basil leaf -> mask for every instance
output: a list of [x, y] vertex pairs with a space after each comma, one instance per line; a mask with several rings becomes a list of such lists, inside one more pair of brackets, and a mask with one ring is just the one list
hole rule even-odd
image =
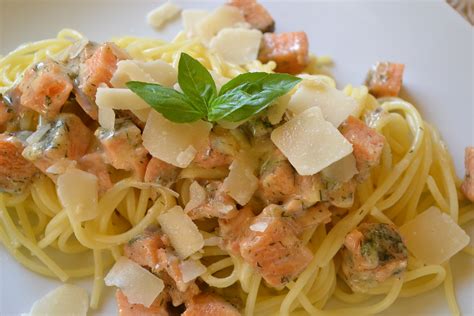
[[222, 87], [219, 96], [212, 101], [208, 114], [208, 120], [213, 121], [223, 120], [234, 122], [241, 121], [251, 116], [260, 112], [266, 108], [277, 98], [289, 92], [302, 79], [297, 77], [286, 74], [278, 74], [270, 73], [256, 72], [242, 74], [231, 80]]
[[178, 82], [182, 90], [190, 100], [194, 106], [204, 111], [209, 107], [209, 103], [217, 96], [217, 89], [214, 81], [208, 70], [200, 63], [195, 59], [185, 53], [181, 53], [178, 68]]
[[127, 87], [131, 90], [151, 106], [155, 110], [160, 113], [166, 118], [171, 121], [179, 123], [183, 123], [195, 121], [206, 116], [206, 109], [202, 110], [194, 107], [188, 98], [183, 94], [173, 89], [162, 86], [158, 84], [147, 83], [134, 81], [126, 82]]

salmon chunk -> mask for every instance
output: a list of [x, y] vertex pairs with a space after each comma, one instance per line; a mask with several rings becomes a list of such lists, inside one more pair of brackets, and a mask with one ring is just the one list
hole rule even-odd
[[134, 172], [135, 177], [140, 180], [143, 180], [148, 162], [148, 153], [142, 144], [142, 138], [140, 129], [129, 120], [116, 119], [115, 130], [108, 130], [100, 127], [95, 134], [102, 144], [106, 158], [106, 162], [110, 164], [115, 168]]
[[0, 94], [0, 132], [4, 132], [7, 126], [7, 124], [14, 116], [13, 109], [12, 109], [5, 104], [2, 100]]
[[464, 194], [470, 201], [474, 202], [474, 147], [467, 147], [465, 150], [465, 168], [466, 172], [465, 174], [465, 178], [461, 186], [461, 189]]
[[403, 74], [404, 70], [404, 64], [393, 63], [389, 62], [379, 62], [369, 71], [366, 82], [370, 93], [379, 98], [384, 97], [393, 97], [398, 96], [402, 85]]
[[74, 91], [77, 100], [86, 113], [94, 119], [97, 120], [97, 107], [95, 103], [95, 95], [99, 86], [103, 84], [104, 85], [110, 86], [110, 81], [113, 75], [116, 70], [118, 61], [123, 59], [127, 59], [128, 55], [113, 43], [106, 43], [97, 47], [92, 44], [85, 46], [82, 57], [83, 62], [80, 65]]
[[182, 316], [241, 316], [240, 312], [232, 305], [220, 297], [215, 294], [202, 293], [194, 297], [188, 305], [187, 303], [186, 309]]
[[5, 192], [14, 194], [23, 192], [32, 181], [34, 177], [38, 172], [37, 168], [29, 161], [22, 156], [23, 146], [20, 140], [13, 136], [5, 134], [0, 134], [0, 192]]
[[275, 23], [272, 17], [266, 9], [265, 7], [260, 4], [255, 0], [229, 0], [228, 4], [239, 8], [242, 12], [246, 21], [254, 28], [259, 30], [264, 33], [267, 32], [273, 32], [275, 28]]
[[189, 303], [192, 299], [194, 297], [200, 293], [200, 289], [199, 288], [194, 281], [188, 282], [187, 286], [185, 291], [180, 291], [176, 283], [170, 275], [164, 271], [160, 271], [162, 272], [158, 272], [158, 276], [163, 280], [165, 287], [164, 291], [169, 294], [171, 304], [176, 307], [181, 305], [184, 303]]
[[260, 170], [259, 185], [259, 193], [263, 199], [269, 203], [279, 203], [284, 201], [294, 195], [297, 189], [296, 186], [296, 172], [284, 155], [279, 150], [275, 150], [267, 159], [263, 164]]
[[385, 139], [382, 135], [375, 130], [369, 127], [362, 121], [350, 115], [340, 128], [342, 135], [353, 145], [353, 151], [356, 161], [356, 166], [360, 174], [358, 178], [362, 180], [367, 177], [371, 167], [375, 166], [379, 164], [380, 159], [384, 145]]
[[279, 211], [278, 207], [274, 205], [270, 205], [263, 210], [264, 211], [252, 220], [249, 229], [245, 235], [241, 240], [240, 247], [240, 251], [242, 258], [261, 274], [264, 279], [270, 286], [277, 287], [283, 286], [294, 279], [305, 269], [312, 259], [313, 255], [297, 236], [292, 223], [283, 218], [281, 213], [273, 210]]
[[194, 159], [194, 164], [199, 167], [208, 169], [220, 167], [227, 167], [231, 164], [238, 149], [237, 143], [234, 138], [230, 135], [225, 135], [221, 136], [211, 132], [208, 142], [205, 146], [199, 149]]
[[43, 172], [45, 173], [50, 166], [62, 159], [66, 158], [72, 160], [79, 160], [87, 151], [92, 135], [89, 130], [75, 114], [62, 113], [57, 116], [55, 120], [51, 122], [51, 126], [47, 132], [36, 142], [28, 145], [23, 152], [23, 156], [29, 160]]
[[354, 292], [363, 292], [377, 285], [393, 276], [399, 276], [406, 270], [408, 254], [406, 247], [397, 229], [392, 225], [380, 223], [363, 223], [346, 236], [342, 250], [342, 269], [345, 279]]
[[222, 181], [210, 181], [204, 185], [204, 189], [206, 193], [206, 198], [202, 204], [193, 208], [186, 208], [187, 215], [194, 219], [217, 217], [218, 218], [230, 218], [234, 216], [236, 212], [236, 205], [234, 201], [224, 190]]
[[56, 62], [51, 60], [46, 60], [35, 65], [26, 71], [23, 78], [19, 84], [18, 89], [21, 94], [20, 101], [21, 105], [31, 109], [45, 116], [46, 118], [51, 119], [55, 117], [59, 114], [62, 107], [67, 100], [73, 88], [72, 82], [63, 66]]
[[329, 202], [332, 205], [339, 208], [349, 208], [353, 206], [356, 191], [357, 187], [357, 182], [353, 179], [346, 182], [341, 183], [329, 181], [325, 182], [325, 189], [321, 190], [322, 199]]
[[259, 54], [259, 60], [265, 63], [272, 60], [276, 62], [277, 66], [275, 72], [295, 74], [302, 72], [305, 69], [309, 62], [309, 46], [307, 36], [305, 32], [286, 32], [281, 34], [269, 33], [265, 33], [262, 42]]
[[145, 182], [156, 183], [164, 186], [169, 187], [176, 181], [180, 171], [181, 170], [177, 167], [167, 163], [157, 158], [152, 157], [146, 168], [144, 180]]
[[113, 186], [113, 184], [110, 177], [110, 173], [107, 165], [104, 161], [103, 155], [99, 152], [94, 152], [85, 155], [78, 160], [78, 167], [82, 170], [90, 173], [95, 175], [98, 179], [99, 189], [99, 193], [102, 194], [104, 193]]
[[219, 235], [223, 238], [224, 246], [231, 252], [236, 255], [240, 254], [240, 243], [241, 239], [247, 231], [254, 214], [251, 207], [248, 205], [237, 211], [239, 212], [233, 217], [229, 219], [218, 219], [219, 227]]
[[124, 248], [124, 253], [126, 257], [142, 266], [154, 269], [156, 268], [159, 262], [158, 254], [158, 250], [169, 246], [169, 242], [168, 238], [158, 231], [154, 230], [145, 230], [144, 233], [134, 238], [127, 243]]
[[139, 304], [134, 304], [130, 303], [125, 295], [121, 290], [116, 290], [116, 299], [118, 308], [118, 312], [119, 316], [168, 316], [169, 314], [167, 308], [167, 294], [163, 292], [155, 299], [151, 306], [147, 307], [143, 305]]

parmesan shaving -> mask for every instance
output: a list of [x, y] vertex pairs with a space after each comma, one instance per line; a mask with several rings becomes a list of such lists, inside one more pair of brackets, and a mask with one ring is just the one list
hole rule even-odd
[[261, 32], [257, 30], [244, 29], [240, 28], [224, 28], [211, 40], [210, 45], [211, 52], [215, 53], [225, 61], [237, 65], [241, 65], [249, 63], [257, 59], [262, 36]]
[[46, 169], [46, 172], [51, 174], [55, 174], [57, 175], [65, 173], [68, 169], [72, 169], [76, 167], [77, 163], [75, 160], [71, 160], [67, 158], [61, 158], [55, 163]]
[[119, 287], [127, 298], [128, 301], [133, 304], [141, 304], [148, 308], [151, 305], [164, 288], [164, 284], [162, 280], [155, 275], [134, 262], [125, 257], [120, 257], [104, 279], [106, 285]]
[[146, 109], [150, 107], [146, 102], [130, 90], [129, 89], [115, 88], [105, 88], [101, 87], [97, 89], [96, 102], [99, 108], [103, 107], [105, 108], [121, 110], [135, 110]]
[[276, 129], [271, 133], [271, 138], [275, 145], [280, 149], [300, 175], [311, 175], [317, 173], [326, 167], [346, 156], [352, 152], [352, 146], [333, 125], [325, 120], [319, 107], [311, 107]]
[[241, 205], [246, 205], [254, 194], [258, 187], [258, 178], [254, 174], [254, 167], [247, 157], [243, 157], [240, 154], [232, 163], [229, 168], [230, 170], [229, 174], [226, 178], [223, 183], [223, 188], [235, 201]]
[[202, 121], [198, 121], [191, 123], [175, 123], [166, 119], [160, 114], [151, 110], [143, 132], [143, 145], [149, 151], [151, 155], [166, 162], [181, 168], [189, 166], [191, 154], [205, 144], [208, 138], [209, 133], [212, 127], [211, 123]]
[[179, 268], [182, 274], [182, 280], [186, 283], [194, 280], [206, 272], [206, 267], [198, 260], [189, 259], [189, 260], [182, 261], [179, 265]]
[[183, 25], [184, 32], [190, 37], [197, 35], [197, 27], [198, 23], [204, 19], [209, 13], [208, 11], [202, 10], [183, 10], [181, 14]]
[[126, 82], [131, 81], [154, 82], [153, 78], [140, 67], [136, 61], [130, 60], [122, 60], [117, 63], [117, 68], [113, 76], [110, 81], [113, 87], [118, 88], [126, 88]]
[[417, 258], [427, 264], [441, 264], [445, 262], [469, 244], [470, 238], [466, 233], [451, 217], [446, 214], [441, 212], [438, 208], [433, 206], [428, 209], [400, 227], [400, 232], [403, 237], [407, 247], [412, 254]]
[[205, 203], [207, 195], [205, 189], [196, 181], [195, 181], [190, 185], [189, 190], [189, 201], [186, 205], [184, 210], [187, 212]]
[[196, 30], [197, 34], [205, 44], [208, 44], [215, 35], [221, 30], [225, 28], [239, 27], [245, 27], [249, 28], [249, 26], [246, 22], [242, 12], [238, 8], [231, 6], [223, 5], [210, 13], [197, 23]]
[[295, 93], [291, 98], [288, 104], [288, 109], [295, 114], [299, 114], [311, 107], [316, 106], [320, 108], [325, 119], [330, 122], [337, 128], [346, 118], [357, 110], [358, 104], [356, 100], [333, 87], [322, 81], [310, 80], [303, 80]]
[[172, 19], [177, 15], [178, 15], [181, 10], [177, 5], [172, 3], [168, 1], [162, 5], [148, 13], [147, 18], [147, 23], [153, 27], [159, 29], [163, 27], [166, 23]]
[[101, 127], [102, 127], [107, 130], [114, 130], [115, 126], [115, 113], [113, 109], [104, 107], [98, 107], [98, 121]]
[[204, 240], [196, 225], [189, 216], [186, 215], [180, 206], [174, 206], [174, 207], [163, 213], [157, 218], [163, 231], [170, 239], [170, 241], [177, 253], [182, 259], [186, 258], [198, 251], [204, 246]]
[[356, 166], [356, 162], [355, 158], [353, 154], [349, 154], [349, 155], [335, 162], [322, 170], [322, 175], [326, 178], [339, 183], [343, 183], [349, 181], [354, 175], [358, 173]]
[[75, 285], [69, 284], [65, 284], [50, 292], [35, 302], [32, 307], [29, 316], [61, 316], [65, 315], [72, 316], [86, 316], [89, 306], [88, 294], [86, 290]]
[[96, 176], [84, 171], [76, 169], [68, 169], [65, 173], [59, 176], [57, 180], [57, 193], [62, 206], [67, 210], [69, 216], [73, 216], [78, 221], [85, 221], [94, 219], [98, 213], [98, 180]]

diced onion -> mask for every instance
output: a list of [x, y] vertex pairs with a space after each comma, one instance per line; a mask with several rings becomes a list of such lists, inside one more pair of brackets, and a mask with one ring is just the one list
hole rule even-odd
[[75, 285], [69, 284], [65, 284], [50, 292], [35, 302], [32, 307], [29, 316], [61, 316], [65, 315], [76, 316], [86, 316], [89, 306], [88, 294], [86, 290]]
[[406, 223], [400, 228], [400, 232], [403, 237], [410, 252], [418, 259], [427, 264], [441, 264], [445, 262], [469, 244], [470, 238], [462, 228], [449, 216], [445, 213], [442, 213], [438, 208], [433, 206], [417, 216], [412, 220]]
[[162, 27], [166, 23], [175, 17], [181, 10], [177, 5], [172, 3], [168, 1], [162, 5], [148, 13], [147, 20], [148, 24], [158, 29]]
[[182, 274], [182, 279], [184, 283], [194, 280], [198, 277], [206, 272], [206, 267], [198, 260], [189, 259], [189, 260], [182, 261], [179, 265], [180, 270]]
[[164, 284], [162, 280], [155, 275], [134, 262], [125, 257], [120, 257], [104, 279], [106, 285], [119, 287], [127, 298], [128, 301], [133, 304], [141, 304], [148, 308], [151, 305], [164, 288]]
[[187, 212], [205, 203], [207, 195], [205, 189], [196, 181], [195, 181], [190, 185], [189, 190], [189, 201], [186, 205], [184, 210]]
[[163, 231], [170, 239], [170, 241], [177, 253], [183, 260], [202, 248], [204, 244], [203, 236], [199, 231], [196, 225], [189, 216], [186, 215], [180, 206], [174, 206], [174, 207], [163, 213], [157, 218]]
[[62, 205], [67, 211], [69, 216], [73, 216], [78, 221], [85, 221], [93, 219], [98, 215], [98, 180], [96, 176], [90, 173], [76, 169], [68, 169], [67, 171], [59, 176], [57, 180], [57, 191], [59, 199]]
[[348, 155], [352, 152], [352, 146], [333, 125], [325, 120], [319, 107], [311, 107], [284, 124], [274, 130], [271, 135], [271, 139], [287, 158], [300, 175], [310, 175], [315, 174], [333, 163]]
[[240, 28], [224, 28], [210, 41], [210, 48], [212, 52], [214, 52], [225, 61], [233, 64], [240, 65], [246, 64], [257, 59], [262, 36], [261, 32], [257, 30], [244, 29]]
[[155, 111], [151, 111], [143, 132], [143, 145], [150, 153], [154, 157], [181, 168], [187, 167], [191, 161], [189, 159], [193, 151], [199, 148], [205, 144], [208, 138], [209, 133], [212, 127], [211, 123], [202, 121], [198, 121], [191, 123], [175, 123], [168, 120]]
[[39, 125], [38, 129], [27, 138], [26, 141], [29, 145], [36, 143], [38, 143], [43, 137], [51, 128], [51, 125], [49, 124], [44, 124], [40, 126]]

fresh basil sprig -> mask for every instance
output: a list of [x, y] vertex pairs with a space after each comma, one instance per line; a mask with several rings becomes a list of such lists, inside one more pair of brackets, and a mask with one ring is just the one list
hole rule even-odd
[[289, 92], [301, 79], [292, 75], [258, 72], [241, 74], [225, 84], [218, 93], [215, 82], [207, 69], [195, 59], [182, 52], [178, 67], [178, 82], [182, 92], [156, 84], [133, 81], [127, 82], [127, 87], [170, 121], [182, 123], [205, 119], [211, 122], [222, 120], [233, 122], [238, 122], [260, 112], [266, 108], [277, 98]]

